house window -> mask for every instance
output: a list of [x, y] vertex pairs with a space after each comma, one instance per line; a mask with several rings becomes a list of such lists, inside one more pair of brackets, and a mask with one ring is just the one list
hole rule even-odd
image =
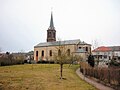
[[102, 59], [102, 55], [99, 55], [99, 58]]
[[42, 49], [42, 55], [40, 56], [44, 57], [44, 51]]
[[105, 53], [104, 51], [104, 55], [107, 55], [106, 51]]
[[108, 58], [107, 57], [107, 55], [104, 55], [104, 59]]
[[36, 56], [38, 56], [38, 51], [36, 51]]
[[70, 49], [68, 49], [67, 52], [68, 56], [70, 56]]
[[58, 51], [58, 56], [62, 55], [61, 54], [60, 48]]
[[52, 55], [52, 51], [51, 49], [49, 54], [50, 54], [51, 57]]

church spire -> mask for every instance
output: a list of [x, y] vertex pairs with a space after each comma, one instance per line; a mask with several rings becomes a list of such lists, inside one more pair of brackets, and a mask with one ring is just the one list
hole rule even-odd
[[54, 29], [53, 17], [52, 12], [51, 13], [51, 17], [49, 29]]
[[53, 21], [53, 16], [51, 11], [51, 14], [50, 25], [47, 31], [47, 42], [51, 42], [56, 41], [56, 32]]

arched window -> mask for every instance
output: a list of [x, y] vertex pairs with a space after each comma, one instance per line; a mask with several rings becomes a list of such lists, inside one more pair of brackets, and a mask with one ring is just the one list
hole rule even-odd
[[51, 49], [49, 53], [50, 55], [51, 57], [52, 55], [52, 51]]
[[36, 51], [36, 56], [38, 56], [38, 51]]
[[53, 36], [55, 39], [55, 33], [54, 31]]
[[58, 51], [58, 56], [62, 55], [61, 54], [60, 48]]
[[67, 50], [67, 55], [70, 56], [70, 49]]
[[86, 47], [86, 51], [88, 51], [88, 47]]
[[91, 55], [91, 46], [90, 48], [90, 51], [89, 51]]
[[51, 32], [48, 32], [48, 37], [51, 37]]
[[41, 56], [44, 57], [44, 51], [42, 50]]
[[38, 51], [36, 51], [36, 61], [38, 61]]

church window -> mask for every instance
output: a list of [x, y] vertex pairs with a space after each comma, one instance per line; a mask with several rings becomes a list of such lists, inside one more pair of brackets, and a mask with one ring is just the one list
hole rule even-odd
[[36, 56], [38, 56], [38, 51], [36, 51]]
[[52, 50], [50, 50], [50, 56], [52, 56]]
[[90, 50], [90, 54], [91, 52], [91, 47], [89, 48]]
[[88, 47], [86, 47], [86, 51], [88, 51]]
[[48, 37], [51, 37], [51, 32], [48, 32]]
[[61, 54], [60, 48], [58, 51], [58, 56], [62, 55]]
[[55, 39], [55, 33], [54, 31], [53, 36]]
[[70, 49], [68, 49], [67, 52], [68, 56], [70, 56]]
[[42, 55], [40, 56], [44, 57], [44, 51], [42, 49]]

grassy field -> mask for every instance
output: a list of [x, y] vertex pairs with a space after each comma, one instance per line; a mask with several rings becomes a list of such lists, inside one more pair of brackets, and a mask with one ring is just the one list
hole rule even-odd
[[77, 65], [72, 65], [70, 68], [69, 65], [64, 65], [63, 75], [64, 76], [62, 77], [66, 79], [61, 80], [59, 74], [60, 76], [60, 72], [59, 65], [55, 64], [33, 64], [29, 65], [25, 64], [27, 65], [20, 65], [8, 66], [0, 67], [0, 90], [96, 90], [96, 88], [95, 88], [79, 78], [76, 74], [75, 71], [79, 66]]

